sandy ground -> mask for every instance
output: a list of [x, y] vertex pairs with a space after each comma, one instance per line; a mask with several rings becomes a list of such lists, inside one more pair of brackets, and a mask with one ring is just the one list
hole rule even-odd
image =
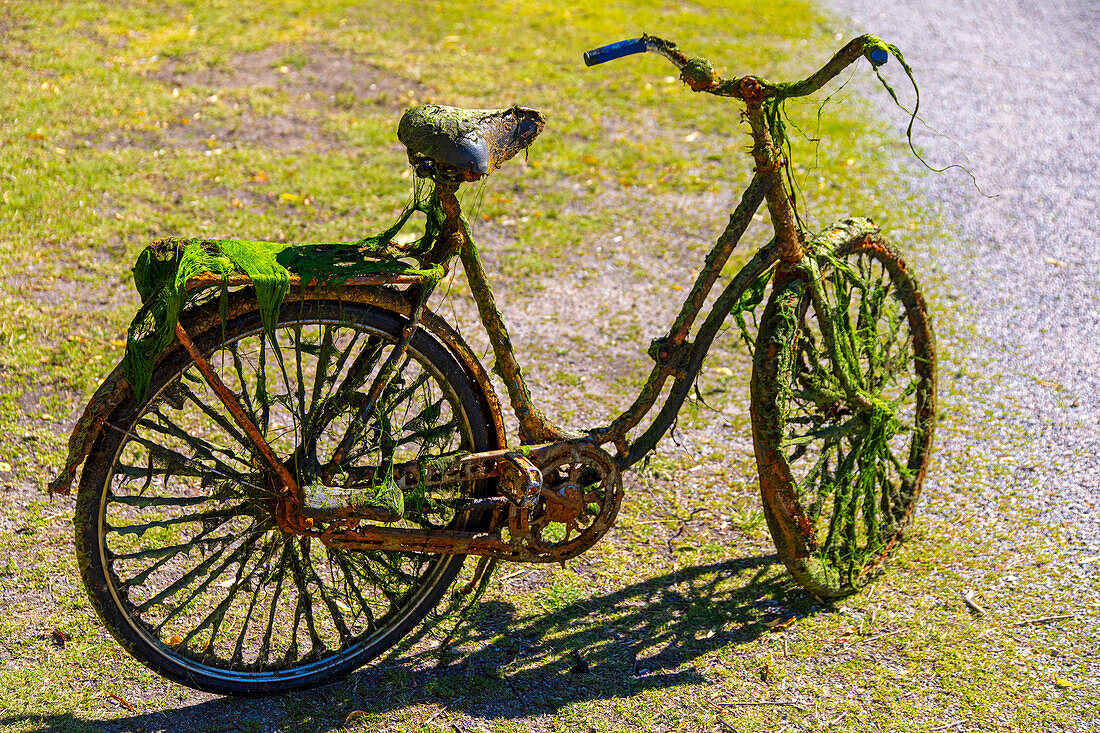
[[[921, 115], [930, 127], [950, 135], [954, 142], [917, 125], [915, 142], [933, 164], [968, 161], [982, 189], [997, 198], [983, 198], [959, 170], [915, 178], [916, 193], [929, 202], [956, 231], [933, 248], [932, 258], [973, 314], [975, 338], [969, 339], [962, 362], [991, 376], [991, 389], [974, 392], [967, 407], [975, 419], [1004, 421], [1004, 441], [984, 448], [1012, 461], [1017, 489], [1040, 506], [1048, 523], [1064, 525], [1081, 554], [1094, 555], [1100, 550], [1100, 190], [1100, 147], [1094, 133], [1100, 126], [1100, 50], [1100, 6], [1086, 0], [981, 2], [977, 0], [929, 0], [919, 3], [855, 0], [831, 3], [835, 13], [848, 19], [849, 32], [873, 32], [898, 45], [917, 72], [922, 94]], [[879, 95], [892, 119], [904, 119], [885, 95]]]

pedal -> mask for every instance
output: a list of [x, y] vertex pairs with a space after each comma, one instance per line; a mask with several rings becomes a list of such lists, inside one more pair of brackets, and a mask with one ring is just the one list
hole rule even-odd
[[517, 452], [507, 452], [501, 457], [500, 468], [509, 467], [502, 471], [502, 481], [499, 488], [509, 500], [522, 509], [529, 510], [534, 507], [542, 488], [542, 471], [527, 456]]

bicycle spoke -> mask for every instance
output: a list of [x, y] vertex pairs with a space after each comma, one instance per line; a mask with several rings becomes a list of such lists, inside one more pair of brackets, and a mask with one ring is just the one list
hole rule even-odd
[[[84, 506], [96, 517], [93, 563], [102, 563], [109, 593], [99, 599], [129, 621], [112, 631], [136, 637], [134, 649], [149, 663], [188, 671], [172, 673], [214, 689], [256, 678], [273, 687], [299, 687], [380, 653], [400, 637], [393, 630], [425, 615], [457, 573], [462, 559], [395, 552], [361, 553], [327, 547], [287, 532], [279, 522], [280, 496], [245, 436], [191, 365], [153, 384], [149, 402], [130, 408], [130, 422], [108, 433], [115, 442], [95, 507]], [[353, 488], [375, 482], [408, 512], [398, 512], [397, 527], [443, 528], [451, 524], [470, 485], [399, 487], [392, 467], [487, 448], [485, 422], [462, 411], [476, 408], [476, 386], [461, 386], [463, 403], [448, 379], [462, 370], [430, 335], [417, 335], [396, 359], [395, 316], [350, 305], [354, 318], [310, 315], [277, 325], [272, 338], [255, 326], [240, 328], [206, 357], [280, 461], [301, 481], [333, 481], [329, 485]], [[317, 454], [326, 455], [349, 429], [348, 472], [325, 475]], [[195, 331], [195, 344], [210, 349], [211, 334]], [[372, 383], [379, 396], [373, 409], [364, 410]], [[354, 319], [377, 319], [388, 327], [359, 326]], [[420, 350], [426, 343], [433, 350], [432, 362]]]
[[153, 508], [194, 506], [209, 502], [210, 498], [205, 496], [195, 497], [185, 497], [157, 496], [151, 497], [128, 495], [121, 495], [111, 492], [107, 498], [112, 502], [140, 508]]
[[[212, 462], [217, 470], [224, 475], [235, 475], [237, 471], [218, 457], [218, 449], [204, 440], [167, 421], [165, 424], [144, 419], [138, 422], [138, 426], [184, 442], [196, 452], [196, 457]], [[198, 471], [209, 472], [205, 467], [175, 450], [155, 443], [144, 437], [135, 436], [134, 440], [149, 448], [151, 457], [164, 462], [167, 466], [178, 465], [197, 468]], [[234, 455], [232, 457], [243, 465], [251, 467], [247, 462]]]
[[228, 610], [235, 598], [245, 570], [246, 562], [240, 562], [230, 585], [227, 589], [225, 598], [219, 603], [204, 617], [200, 620], [196, 626], [183, 637], [182, 645], [190, 646], [191, 642], [205, 630], [210, 628], [210, 637], [205, 648], [201, 651], [212, 653], [217, 634]]
[[[237, 443], [251, 452], [254, 448], [252, 441], [243, 435], [232, 421], [227, 419], [220, 413], [207, 404], [192, 390], [187, 386], [183, 384], [181, 379], [180, 386], [183, 395], [188, 398], [225, 433], [234, 439]], [[159, 410], [154, 414], [163, 415]]]
[[155, 628], [159, 629], [179, 612], [182, 608], [208, 585], [223, 570], [231, 564], [246, 555], [257, 535], [254, 533], [241, 542], [222, 562], [213, 572], [209, 572], [217, 563], [222, 553], [213, 554], [148, 600], [136, 607], [139, 613], [143, 613], [153, 606], [162, 604], [166, 600], [189, 586], [192, 581], [206, 574], [206, 579], [200, 585], [184, 602], [176, 605], [176, 609]]
[[244, 643], [251, 625], [252, 616], [257, 606], [261, 596], [260, 589], [264, 587], [269, 576], [268, 564], [278, 548], [278, 544], [272, 541], [269, 545], [270, 551], [266, 553], [257, 564], [255, 571], [257, 588], [251, 595], [247, 609], [228, 661], [233, 665], [241, 664], [244, 660]]
[[307, 547], [303, 547], [302, 560], [305, 581], [313, 583], [339, 634], [341, 644], [345, 644], [352, 639], [353, 635], [347, 626], [342, 613], [337, 604], [330, 594], [324, 583], [317, 573], [310, 559]]
[[151, 521], [140, 524], [115, 526], [108, 524], [107, 529], [119, 535], [140, 534], [154, 528], [166, 528], [181, 524], [200, 522], [205, 523], [213, 519], [220, 519], [224, 521], [239, 516], [247, 516], [251, 507], [250, 502], [243, 502], [233, 506], [220, 508], [197, 513], [186, 514], [168, 519]]
[[256, 664], [262, 664], [268, 662], [271, 651], [270, 647], [275, 624], [275, 618], [279, 609], [279, 601], [283, 593], [283, 587], [289, 562], [289, 558], [291, 551], [291, 543], [286, 541], [283, 545], [283, 552], [275, 571], [275, 583], [268, 609], [268, 616], [263, 636], [256, 657]]
[[[314, 371], [314, 375], [308, 411], [303, 413], [303, 442], [312, 439], [320, 427], [318, 419], [327, 385], [331, 385], [329, 371], [332, 366], [331, 361], [336, 349], [332, 329], [327, 323], [322, 329], [320, 343], [309, 352], [315, 354], [317, 362]], [[341, 360], [336, 366], [336, 374], [342, 368], [342, 364], [358, 339], [358, 334], [354, 334], [352, 342], [341, 354]], [[307, 348], [304, 344], [300, 348]]]
[[371, 633], [376, 630], [376, 621], [370, 604], [365, 598], [362, 590], [355, 582], [356, 574], [351, 566], [354, 562], [359, 561], [357, 557], [344, 554], [334, 554], [330, 552], [330, 555], [341, 569], [343, 580], [350, 595], [345, 596], [351, 606], [351, 601], [355, 601], [358, 611], [366, 617], [366, 632]]
[[[305, 617], [307, 629], [311, 644], [309, 658], [315, 657], [323, 651], [325, 646], [317, 630], [313, 613], [312, 598], [307, 588], [302, 563], [298, 553], [303, 551], [303, 543], [308, 543], [309, 539], [305, 538], [296, 543], [291, 552], [290, 559], [293, 580], [298, 592], [298, 602], [296, 608], [294, 629], [297, 630], [300, 618]], [[297, 652], [296, 633], [292, 635], [292, 648]]]

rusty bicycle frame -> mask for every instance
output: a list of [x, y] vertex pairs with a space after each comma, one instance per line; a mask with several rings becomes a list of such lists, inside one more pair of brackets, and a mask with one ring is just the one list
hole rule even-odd
[[[774, 85], [752, 75], [722, 80], [705, 59], [689, 59], [670, 41], [648, 36], [639, 39], [645, 50], [658, 53], [674, 64], [692, 90], [743, 101], [753, 140], [754, 175], [705, 261], [667, 334], [653, 341], [648, 352], [656, 363], [634, 403], [608, 423], [574, 436], [551, 422], [533, 402], [469, 228], [455, 195], [461, 181], [437, 180], [432, 195], [445, 216], [439, 237], [422, 265], [446, 268], [456, 254], [460, 258], [513, 410], [518, 419], [521, 451], [502, 450], [465, 456], [446, 469], [430, 471], [412, 463], [393, 467], [400, 486], [499, 478], [500, 496], [481, 501], [497, 516], [489, 531], [474, 532], [410, 529], [360, 523], [364, 519], [385, 522], [387, 517], [361, 514], [354, 518], [304, 511], [301, 489], [285, 464], [278, 459], [237, 399], [192, 343], [183, 325], [175, 333], [235, 422], [252, 441], [281, 498], [275, 516], [283, 532], [313, 536], [333, 547], [366, 550], [400, 550], [446, 554], [473, 554], [488, 558], [540, 562], [565, 560], [590, 548], [612, 525], [622, 493], [620, 473], [649, 453], [672, 425], [723, 322], [750, 286], [773, 270], [775, 279], [805, 278], [810, 284], [811, 298], [818, 299], [813, 258], [805, 258], [806, 235], [799, 226], [781, 175], [784, 159], [771, 134], [764, 110], [767, 99], [810, 95], [862, 55], [877, 66], [887, 60], [882, 40], [866, 34], [851, 41], [814, 75], [794, 84]], [[560, 543], [551, 549], [538, 544], [528, 530], [538, 498], [567, 518], [569, 500], [544, 488], [538, 466], [564, 453], [581, 451], [613, 481], [608, 503], [582, 541]], [[689, 335], [722, 270], [760, 206], [766, 203], [775, 234], [722, 290], [691, 341]], [[434, 283], [421, 278], [383, 279], [385, 285], [408, 284], [408, 323], [368, 393], [357, 419], [364, 419], [426, 314], [424, 305]], [[632, 441], [627, 436], [653, 408], [670, 377], [675, 381], [652, 424]], [[866, 221], [848, 220], [821, 237], [823, 243], [860, 235]], [[851, 379], [841, 372], [840, 379], [850, 400], [863, 401]], [[494, 391], [483, 370], [475, 369], [475, 375], [488, 395]], [[345, 285], [345, 292], [374, 283], [351, 281]], [[610, 444], [617, 450], [613, 460], [598, 447]], [[825, 329], [826, 346], [835, 350], [830, 331]], [[197, 278], [190, 286], [210, 284]], [[499, 531], [508, 527], [507, 540]]]
[[[461, 183], [482, 177], [468, 172], [436, 179], [429, 204], [444, 214], [441, 229], [427, 254], [419, 258], [422, 270], [445, 274], [456, 255], [461, 262], [496, 360], [494, 370], [502, 379], [519, 425], [520, 450], [500, 450], [463, 456], [444, 468], [427, 468], [414, 462], [393, 466], [393, 478], [401, 488], [497, 478], [497, 495], [471, 502], [468, 511], [489, 511], [488, 529], [472, 531], [387, 527], [395, 518], [363, 508], [356, 513], [309, 508], [294, 473], [280, 460], [230, 388], [224, 384], [180, 323], [175, 335], [243, 435], [255, 445], [255, 456], [279, 498], [273, 514], [280, 529], [288, 534], [313, 537], [334, 548], [481, 555], [480, 574], [491, 559], [533, 562], [563, 561], [587, 550], [613, 525], [623, 493], [620, 473], [650, 453], [674, 422], [724, 321], [752, 285], [770, 276], [776, 286], [795, 278], [805, 280], [815, 309], [823, 304], [816, 258], [804, 256], [807, 247], [829, 246], [866, 237], [877, 231], [868, 220], [847, 219], [811, 241], [800, 227], [782, 177], [784, 157], [770, 130], [766, 112], [767, 101], [810, 95], [863, 55], [876, 67], [888, 59], [886, 43], [866, 34], [849, 42], [813, 75], [792, 84], [773, 84], [754, 76], [721, 79], [706, 59], [688, 59], [671, 41], [649, 36], [595, 50], [592, 55], [630, 43], [632, 50], [589, 61], [589, 65], [639, 51], [655, 52], [674, 64], [691, 90], [743, 101], [753, 140], [754, 175], [709, 254], [667, 333], [652, 342], [647, 353], [656, 363], [632, 405], [608, 423], [575, 435], [557, 426], [534, 404], [456, 193]], [[376, 302], [405, 316], [405, 327], [358, 409], [353, 425], [369, 418], [378, 397], [420, 327], [443, 341], [492, 402], [488, 411], [498, 437], [505, 431], [489, 377], [458, 334], [424, 306], [440, 277], [408, 274], [377, 274], [350, 279], [343, 285], [341, 298]], [[539, 467], [566, 459], [585, 465], [589, 478], [604, 482], [602, 505], [591, 525], [572, 540], [547, 544], [531, 533], [538, 512], [569, 525], [585, 506], [579, 497], [544, 485]], [[775, 234], [723, 288], [691, 340], [691, 331], [728, 260], [762, 203], [767, 206]], [[63, 491], [84, 458], [125, 387], [108, 380], [89, 405], [81, 422], [85, 427], [64, 474], [50, 488]], [[208, 274], [189, 279], [187, 288], [249, 285], [248, 277], [224, 278]], [[868, 401], [842, 366], [836, 375], [850, 403], [863, 406]], [[670, 377], [674, 382], [652, 423], [632, 441], [627, 435], [652, 411]], [[832, 328], [822, 320], [825, 348], [836, 354]], [[338, 464], [353, 429], [349, 426], [329, 465]], [[309, 293], [317, 285], [292, 277], [290, 286]], [[369, 469], [356, 479], [367, 486], [375, 479]], [[613, 445], [614, 457], [599, 447]]]

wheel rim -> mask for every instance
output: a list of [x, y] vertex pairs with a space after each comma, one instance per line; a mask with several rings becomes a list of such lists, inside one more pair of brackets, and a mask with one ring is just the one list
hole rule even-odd
[[[386, 650], [428, 611], [462, 564], [462, 558], [387, 552], [359, 553], [328, 549], [318, 541], [284, 535], [273, 521], [274, 497], [214, 395], [190, 365], [174, 377], [149, 400], [116, 451], [99, 510], [100, 557], [109, 592], [128, 625], [152, 651], [194, 678], [215, 678], [221, 684], [313, 684], [331, 670], [347, 670]], [[393, 338], [383, 331], [341, 318], [316, 318], [278, 328], [281, 357], [257, 323], [207, 358], [254, 417], [277, 454], [287, 458], [301, 482], [316, 477], [391, 347]], [[361, 428], [343, 465], [345, 479], [372, 466], [473, 448], [472, 429], [459, 397], [430, 360], [413, 348], [379, 400], [390, 420]], [[405, 515], [398, 526], [441, 527], [462, 523], [457, 490], [406, 497]]]
[[[854, 245], [832, 257], [821, 285], [826, 309], [841, 358], [834, 363], [826, 348], [821, 315], [810, 305], [808, 288], [799, 283], [783, 295], [789, 300], [783, 309], [797, 324], [790, 339], [788, 366], [779, 370], [775, 409], [777, 421], [769, 453], [780, 469], [766, 480], [762, 470], [762, 488], [771, 483], [775, 499], [764, 503], [774, 533], [786, 535], [776, 544], [799, 581], [818, 592], [836, 596], [865, 585], [883, 559], [890, 553], [910, 519], [925, 474], [934, 420], [934, 362], [931, 337], [922, 300], [902, 261], [882, 244]], [[839, 371], [846, 371], [856, 394], [846, 391]]]

